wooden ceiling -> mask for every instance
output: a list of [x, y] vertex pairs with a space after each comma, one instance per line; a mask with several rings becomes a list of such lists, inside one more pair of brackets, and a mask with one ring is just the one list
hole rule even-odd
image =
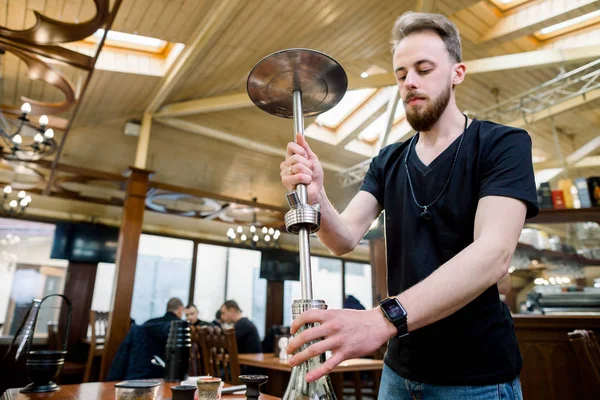
[[[279, 167], [287, 142], [293, 138], [291, 121], [271, 116], [252, 106], [244, 92], [248, 72], [258, 60], [275, 51], [295, 47], [313, 48], [325, 52], [341, 63], [348, 75], [351, 88], [392, 85], [389, 37], [394, 20], [405, 11], [420, 9], [446, 14], [457, 25], [462, 35], [463, 57], [467, 63], [484, 58], [542, 50], [566, 50], [581, 47], [589, 50], [589, 56], [579, 56], [563, 63], [549, 62], [533, 67], [509, 65], [501, 57], [490, 71], [470, 74], [456, 92], [461, 110], [477, 112], [556, 77], [562, 69], [568, 71], [600, 57], [600, 49], [591, 45], [600, 43], [600, 25], [596, 23], [542, 42], [532, 35], [542, 28], [600, 9], [599, 0], [543, 0], [527, 1], [504, 12], [490, 0], [224, 0], [217, 2], [206, 0], [123, 0], [112, 27], [115, 31], [147, 36], [184, 44], [185, 48], [163, 77], [95, 69], [60, 158], [61, 164], [120, 174], [134, 163], [138, 138], [124, 135], [124, 124], [131, 119], [141, 120], [145, 112], [157, 115], [152, 121], [146, 167], [156, 171], [153, 180], [246, 200], [256, 197], [262, 203], [285, 207], [284, 189], [279, 180]], [[0, 25], [17, 30], [30, 28], [35, 20], [33, 11], [64, 22], [81, 22], [94, 15], [93, 0], [8, 0], [0, 6]], [[600, 135], [600, 100], [591, 100], [554, 116], [554, 123], [559, 132], [560, 148], [565, 157]], [[1, 56], [0, 103], [19, 108], [22, 95], [45, 101], [58, 101], [62, 94], [48, 85], [27, 79], [25, 64], [9, 52]], [[369, 157], [311, 138], [310, 143], [326, 166], [326, 188], [336, 207], [343, 209], [358, 187], [342, 188], [335, 174]], [[525, 126], [532, 136], [534, 149], [547, 157], [546, 164], [559, 159], [552, 135], [552, 119], [546, 118]], [[72, 67], [58, 65], [76, 88], [81, 85], [85, 77], [82, 71]], [[600, 165], [583, 169], [568, 169], [572, 178], [587, 175], [600, 175]], [[164, 115], [174, 104], [189, 107], [185, 115]], [[383, 73], [362, 80], [359, 75], [370, 68]], [[142, 63], [145, 56], [133, 51], [128, 59]], [[72, 109], [60, 116], [71, 118]], [[600, 155], [598, 146], [589, 155]], [[57, 139], [62, 140], [62, 132], [57, 132]]]

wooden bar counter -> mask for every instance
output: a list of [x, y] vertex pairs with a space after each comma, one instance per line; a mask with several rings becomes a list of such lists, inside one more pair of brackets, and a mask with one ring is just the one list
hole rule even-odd
[[[546, 400], [585, 399], [582, 377], [580, 366], [568, 337], [568, 333], [578, 329], [585, 329], [594, 331], [600, 337], [600, 316], [554, 315], [531, 315], [513, 314], [516, 333], [524, 363], [521, 375], [524, 400]], [[596, 398], [600, 400], [600, 392]]]
[[[39, 399], [48, 400], [115, 400], [115, 384], [119, 382], [94, 382], [88, 383], [68, 385], [61, 385], [59, 391], [48, 393], [30, 394], [20, 393], [18, 389], [8, 389], [0, 399], [1, 400], [35, 400]], [[170, 387], [180, 385], [176, 382], [161, 382], [159, 393], [156, 400], [167, 400], [172, 398], [172, 392]], [[247, 399], [244, 394], [237, 395], [223, 395], [221, 400]], [[259, 400], [278, 400], [278, 398], [262, 394]]]

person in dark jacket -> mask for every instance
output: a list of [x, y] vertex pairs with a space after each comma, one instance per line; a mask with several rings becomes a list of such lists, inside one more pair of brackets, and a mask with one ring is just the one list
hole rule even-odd
[[242, 316], [242, 311], [236, 302], [232, 300], [228, 300], [221, 306], [221, 320], [225, 323], [229, 324], [233, 323], [236, 334], [237, 345], [239, 354], [250, 353], [261, 353], [261, 341], [256, 326], [247, 318]]
[[357, 298], [352, 295], [348, 295], [345, 300], [343, 304], [343, 308], [346, 309], [365, 310], [365, 307], [360, 302]]
[[167, 309], [165, 315], [161, 317], [151, 319], [145, 322], [144, 325], [150, 324], [158, 322], [170, 322], [176, 320], [181, 320], [184, 312], [184, 308], [183, 304], [181, 300], [177, 298], [171, 298], [167, 304]]

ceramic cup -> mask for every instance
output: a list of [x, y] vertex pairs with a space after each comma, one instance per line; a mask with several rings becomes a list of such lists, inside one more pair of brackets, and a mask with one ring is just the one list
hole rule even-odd
[[197, 390], [198, 400], [217, 400], [221, 398], [221, 390], [224, 384], [220, 378], [210, 377], [198, 379], [197, 384], [198, 392]]

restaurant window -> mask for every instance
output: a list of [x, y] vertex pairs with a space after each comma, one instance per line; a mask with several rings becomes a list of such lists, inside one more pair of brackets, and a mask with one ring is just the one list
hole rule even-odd
[[[342, 260], [334, 258], [329, 258], [312, 256], [311, 259], [313, 298], [325, 301], [329, 309], [341, 309], [343, 296], [342, 291]], [[301, 289], [299, 281], [284, 281], [284, 325], [288, 326], [292, 323], [291, 307], [293, 300], [301, 299]]]
[[92, 301], [91, 310], [98, 311], [109, 311], [111, 308], [111, 303], [114, 286], [114, 282], [116, 270], [116, 265], [113, 263], [98, 263], [97, 268]]
[[142, 324], [151, 318], [160, 317], [165, 314], [167, 302], [174, 297], [179, 298], [186, 306], [189, 296], [193, 249], [193, 241], [143, 234], [140, 238], [131, 309], [131, 318], [138, 324]]
[[264, 332], [266, 313], [266, 280], [259, 278], [261, 257], [261, 251], [204, 244], [198, 244], [195, 287], [194, 292], [194, 303], [199, 311], [199, 318], [209, 322], [214, 320], [215, 314], [226, 300], [235, 300], [242, 310], [244, 315], [255, 324], [261, 337], [264, 337]]
[[373, 307], [372, 285], [371, 264], [351, 262], [345, 262], [345, 296], [347, 297], [351, 295], [361, 303], [367, 310]]
[[[55, 225], [21, 220], [0, 218], [0, 331], [3, 336], [14, 335], [22, 319], [33, 299], [40, 299], [49, 294], [62, 294], [65, 282], [68, 261], [50, 258], [52, 244], [54, 237]], [[44, 303], [38, 317], [39, 322], [36, 326], [36, 335], [47, 335], [47, 322], [58, 320], [61, 305], [60, 298], [52, 298]]]
[[194, 303], [198, 310], [200, 319], [209, 322], [214, 321], [216, 313], [225, 300], [225, 287], [227, 263], [228, 251], [228, 247], [204, 244], [198, 244], [194, 296]]
[[266, 310], [266, 280], [259, 278], [260, 272], [261, 255], [260, 251], [236, 248], [229, 248], [227, 286], [226, 295], [226, 299], [231, 299], [236, 301], [242, 310], [244, 315], [254, 323], [258, 330], [260, 337], [264, 337]]

